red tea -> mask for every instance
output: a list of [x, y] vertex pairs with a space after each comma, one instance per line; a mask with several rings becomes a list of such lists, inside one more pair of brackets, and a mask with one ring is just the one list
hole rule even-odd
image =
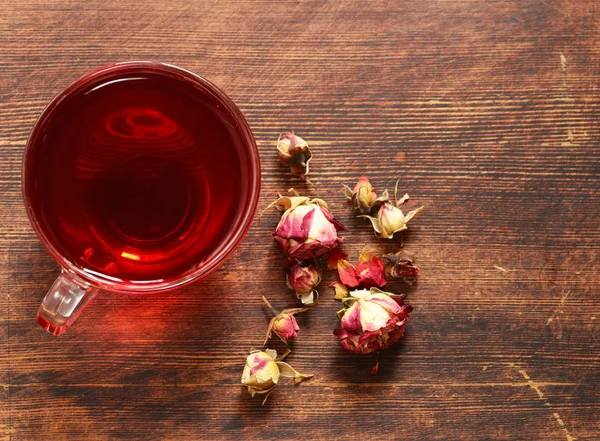
[[59, 253], [87, 273], [106, 280], [141, 284], [173, 280], [190, 273], [220, 252], [230, 239], [231, 229], [248, 209], [248, 151], [238, 131], [238, 124], [217, 96], [193, 83], [168, 73], [147, 71], [122, 72], [94, 80], [65, 98], [49, 115], [30, 142], [31, 153], [27, 163], [26, 196], [43, 232]]

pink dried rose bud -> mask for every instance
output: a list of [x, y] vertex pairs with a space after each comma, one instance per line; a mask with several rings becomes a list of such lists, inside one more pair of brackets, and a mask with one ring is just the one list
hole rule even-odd
[[295, 318], [294, 318], [293, 314], [283, 312], [276, 316], [273, 325], [272, 331], [286, 343], [288, 339], [292, 338], [297, 336], [297, 332], [300, 329]]
[[342, 283], [350, 288], [354, 288], [360, 285], [367, 288], [384, 286], [386, 282], [384, 274], [385, 271], [383, 263], [380, 258], [367, 251], [363, 251], [360, 256], [356, 267], [343, 258], [340, 258], [337, 263], [338, 274]]
[[287, 276], [286, 277], [286, 283], [288, 287], [296, 292], [298, 298], [307, 306], [314, 306], [318, 301], [319, 296], [318, 291], [314, 288], [321, 282], [321, 275], [314, 265], [303, 262], [298, 262], [291, 267]]
[[406, 282], [410, 284], [414, 283], [420, 274], [419, 268], [415, 265], [412, 257], [405, 251], [401, 251], [394, 254], [387, 254], [382, 256], [382, 260], [385, 266], [385, 272], [387, 276], [395, 278], [401, 278]]
[[344, 349], [359, 354], [366, 354], [385, 349], [400, 339], [404, 332], [409, 313], [412, 309], [410, 305], [405, 305], [402, 297], [389, 293], [384, 292], [376, 288], [351, 291], [349, 297], [342, 300], [344, 308], [338, 312], [341, 322], [340, 327], [333, 332], [339, 338]]
[[335, 220], [328, 208], [326, 202], [320, 199], [312, 199], [300, 196], [292, 189], [294, 196], [281, 196], [269, 206], [275, 206], [283, 211], [282, 217], [273, 235], [274, 239], [285, 253], [298, 260], [307, 260], [325, 254], [338, 246], [342, 239], [336, 233], [345, 229], [342, 224]]
[[268, 327], [264, 344], [271, 338], [273, 332], [286, 344], [288, 339], [292, 338], [297, 336], [300, 329], [294, 316], [296, 314], [306, 311], [308, 308], [296, 308], [286, 309], [280, 312], [275, 310], [263, 295], [262, 299], [275, 315], [271, 320]]
[[386, 189], [382, 194], [382, 196], [378, 197], [376, 192], [367, 177], [361, 176], [353, 189], [345, 185], [344, 186], [344, 191], [345, 195], [352, 203], [353, 208], [358, 210], [363, 214], [369, 214], [374, 207], [388, 200], [389, 197]]
[[245, 386], [252, 397], [258, 394], [264, 395], [263, 406], [268, 397], [278, 383], [280, 376], [294, 378], [294, 384], [297, 385], [305, 379], [311, 378], [312, 375], [301, 374], [295, 370], [288, 364], [282, 361], [290, 352], [288, 349], [281, 357], [277, 358], [277, 353], [275, 350], [267, 349], [264, 351], [252, 351], [246, 360], [241, 379], [241, 384]]
[[294, 290], [299, 293], [303, 293], [308, 292], [315, 288], [321, 281], [321, 275], [314, 265], [300, 262], [291, 267], [287, 276], [287, 283], [289, 288]]
[[421, 212], [424, 207], [422, 206], [404, 215], [401, 209], [395, 206], [390, 202], [386, 202], [379, 209], [375, 217], [364, 215], [358, 217], [368, 218], [371, 222], [377, 237], [388, 239], [392, 239], [395, 233], [406, 230], [410, 221]]
[[294, 175], [306, 180], [309, 172], [309, 162], [312, 156], [311, 152], [308, 145], [304, 140], [293, 133], [285, 132], [280, 135], [277, 144], [278, 156], [283, 164], [290, 167], [290, 172]]

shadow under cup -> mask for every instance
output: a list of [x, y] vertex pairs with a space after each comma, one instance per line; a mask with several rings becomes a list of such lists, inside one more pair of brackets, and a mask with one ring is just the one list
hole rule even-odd
[[175, 66], [149, 62], [130, 62], [103, 67], [87, 74], [72, 84], [52, 101], [36, 123], [25, 150], [23, 173], [24, 200], [31, 223], [41, 242], [64, 270], [44, 300], [38, 314], [38, 322], [56, 336], [68, 327], [100, 288], [115, 292], [138, 293], [169, 290], [191, 282], [213, 271], [238, 245], [252, 222], [259, 196], [260, 168], [258, 153], [251, 131], [241, 112], [225, 94], [205, 79]]

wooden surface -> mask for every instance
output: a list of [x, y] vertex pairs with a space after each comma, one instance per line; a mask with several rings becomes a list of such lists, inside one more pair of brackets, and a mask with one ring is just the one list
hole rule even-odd
[[[600, 109], [600, 1], [557, 1], [172, 1], [140, 2], [129, 0], [80, 1], [15, 0], [3, 3], [0, 13], [0, 285], [0, 438], [10, 440], [332, 439], [467, 440], [600, 440], [600, 246], [599, 239]], [[261, 345], [268, 319], [259, 296], [266, 295], [276, 307], [295, 306], [297, 301], [285, 287], [282, 257], [268, 235], [278, 219], [274, 211], [253, 227], [237, 252], [222, 268], [203, 281], [172, 294], [140, 297], [101, 294], [63, 338], [50, 337], [35, 325], [34, 313], [59, 269], [38, 242], [27, 221], [20, 194], [20, 157], [34, 121], [49, 100], [72, 80], [95, 66], [132, 58], [171, 62], [206, 76], [229, 93], [248, 118], [260, 148], [263, 174], [261, 209], [290, 186], [305, 190], [277, 161], [274, 144], [279, 131], [292, 128], [313, 145], [312, 175], [337, 217], [349, 227], [344, 246], [354, 258], [363, 247], [384, 251], [396, 250], [399, 242], [376, 241], [367, 223], [353, 217], [340, 188], [366, 173], [379, 188], [392, 187], [396, 176], [401, 176], [401, 189], [427, 207], [406, 236], [406, 248], [416, 256], [424, 274], [407, 298], [415, 308], [402, 343], [379, 356], [380, 375], [368, 375], [375, 358], [344, 353], [333, 334], [339, 303], [322, 287], [322, 302], [308, 314], [297, 316], [302, 329], [289, 360], [298, 370], [314, 373], [314, 379], [297, 387], [279, 387], [264, 408], [238, 385], [247, 350]], [[395, 281], [389, 288], [408, 291]], [[323, 287], [334, 279], [328, 272]]]

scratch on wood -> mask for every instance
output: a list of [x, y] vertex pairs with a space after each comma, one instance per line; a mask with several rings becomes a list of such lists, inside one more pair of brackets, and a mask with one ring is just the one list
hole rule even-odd
[[557, 314], [558, 314], [565, 303], [571, 291], [567, 291], [562, 297], [560, 302], [558, 306], [556, 308], [551, 316], [547, 320], [547, 325], [548, 325], [553, 321]]
[[567, 65], [567, 60], [565, 56], [561, 51], [560, 54], [559, 52], [561, 65], [563, 71], [566, 71]]
[[506, 273], [510, 271], [509, 270], [503, 267], [497, 265], [493, 265], [493, 267], [499, 271]]
[[[543, 401], [545, 406], [552, 408], [552, 407], [549, 401], [541, 390], [540, 385], [529, 376], [525, 370], [520, 368], [513, 363], [509, 363], [509, 365], [517, 370], [527, 382], [528, 386], [537, 393], [539, 399]], [[576, 439], [571, 435], [559, 414], [553, 411], [553, 416], [561, 428], [564, 433], [566, 441], [575, 441]]]

